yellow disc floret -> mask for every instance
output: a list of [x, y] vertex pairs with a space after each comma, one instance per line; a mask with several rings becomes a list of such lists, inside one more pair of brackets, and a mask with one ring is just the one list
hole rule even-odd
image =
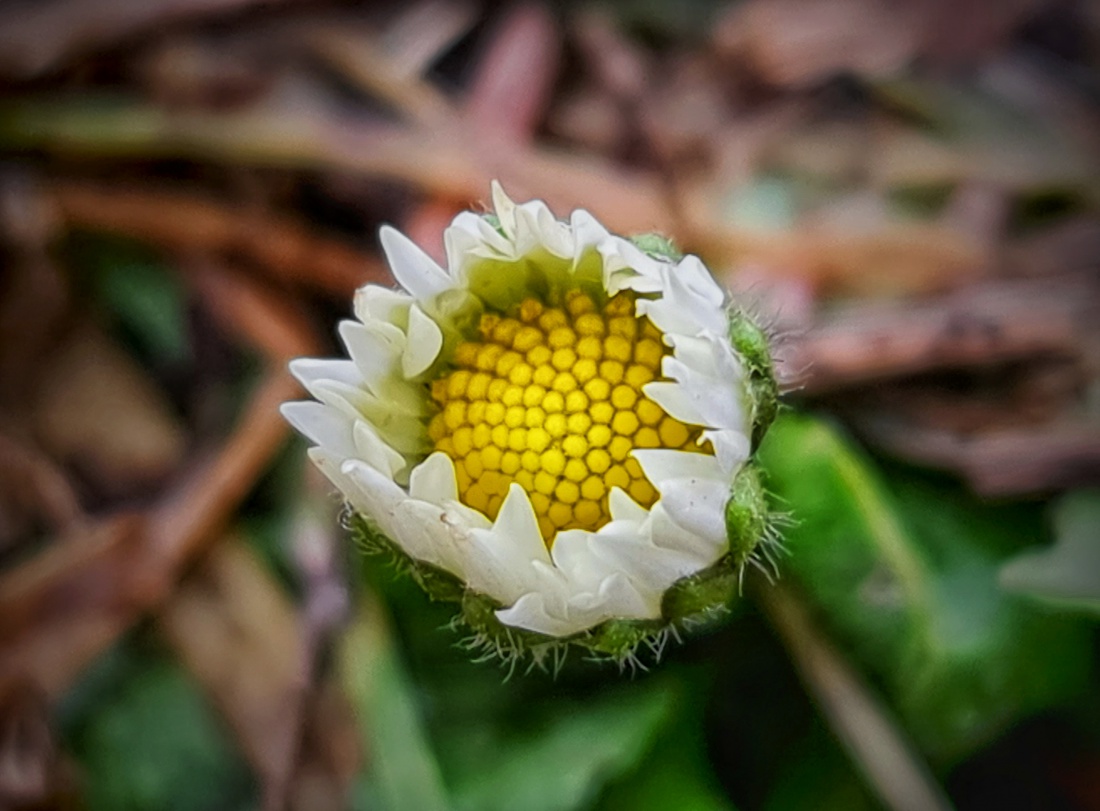
[[608, 495], [611, 487], [620, 487], [644, 507], [651, 507], [659, 495], [631, 454], [635, 448], [699, 449], [700, 427], [685, 425], [669, 415], [641, 390], [646, 383], [661, 379], [661, 360], [669, 352], [658, 329], [647, 319], [636, 317], [633, 294], [620, 292], [601, 309], [585, 291], [570, 290], [555, 307], [531, 297], [521, 302], [512, 314], [484, 313], [477, 328], [481, 341], [467, 341], [456, 347], [448, 373], [430, 385], [430, 395], [439, 408], [427, 431], [436, 448], [454, 459], [460, 499], [494, 519], [513, 480], [528, 491], [544, 539], [549, 545], [558, 531], [573, 528], [595, 530], [609, 521]]

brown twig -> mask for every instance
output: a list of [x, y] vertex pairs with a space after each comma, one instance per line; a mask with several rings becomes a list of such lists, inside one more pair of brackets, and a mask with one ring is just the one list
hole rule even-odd
[[0, 682], [27, 676], [55, 698], [66, 689], [81, 670], [145, 612], [162, 600], [175, 583], [183, 567], [197, 558], [214, 541], [289, 432], [277, 405], [299, 394], [301, 389], [284, 373], [270, 375], [253, 394], [233, 434], [214, 457], [197, 463], [147, 515], [121, 514], [51, 544], [46, 551], [0, 576]]
[[214, 700], [256, 772], [260, 784], [264, 810], [277, 811], [285, 807], [285, 786], [301, 721], [300, 696], [307, 685], [299, 671], [298, 653], [303, 641], [302, 623], [292, 603], [249, 546], [239, 538], [225, 537], [211, 550], [193, 576], [184, 581], [159, 616], [159, 628], [176, 653]]
[[29, 78], [50, 70], [80, 54], [111, 45], [142, 32], [183, 20], [216, 16], [259, 4], [258, 0], [104, 0], [91, 4], [77, 0], [63, 0], [59, 2], [36, 4], [16, 4], [7, 9], [0, 22], [0, 75]]
[[294, 301], [262, 281], [234, 271], [213, 260], [197, 259], [184, 262], [186, 279], [193, 285], [203, 304], [217, 320], [238, 338], [258, 349], [277, 367], [296, 357], [321, 354], [324, 343], [307, 312]]
[[793, 592], [787, 586], [775, 585], [758, 589], [756, 595], [769, 620], [783, 641], [806, 687], [868, 784], [891, 811], [947, 811], [953, 807], [912, 744], [887, 709], [854, 669], [829, 642], [821, 629], [817, 628]]
[[321, 237], [300, 222], [273, 214], [260, 215], [207, 196], [162, 188], [58, 180], [52, 185], [63, 214], [70, 226], [116, 232], [186, 253], [204, 252], [233, 256], [249, 261], [283, 282], [314, 287], [344, 298], [367, 281], [389, 283], [389, 274], [376, 258], [330, 238]]
[[626, 171], [601, 158], [573, 156], [540, 148], [507, 147], [485, 141], [461, 126], [442, 131], [377, 124], [365, 126], [362, 121], [319, 109], [319, 100], [309, 110], [275, 101], [240, 112], [215, 113], [168, 110], [140, 103], [109, 104], [90, 99], [7, 106], [0, 117], [0, 143], [88, 157], [183, 157], [245, 165], [291, 167], [338, 171], [400, 180], [434, 196], [464, 204], [485, 198], [491, 179], [502, 179], [517, 197], [539, 196], [563, 213], [582, 206], [591, 209], [612, 229], [626, 234], [650, 231], [670, 221], [657, 178], [648, 173]]
[[1073, 487], [1091, 485], [1100, 479], [1100, 419], [1060, 419], [1045, 425], [1025, 428], [994, 430], [976, 434], [965, 434], [919, 424], [893, 416], [877, 415], [857, 419], [857, 428], [871, 443], [913, 462], [951, 471], [963, 476], [975, 491], [985, 496], [998, 497], [1043, 494]]
[[1041, 280], [998, 281], [968, 287], [946, 296], [917, 303], [911, 301], [861, 304], [833, 312], [786, 346], [785, 367], [808, 370], [801, 383], [806, 392], [815, 394], [861, 384], [936, 370], [983, 367], [1047, 355], [1071, 357], [1079, 355], [1083, 336], [1100, 322], [1100, 287], [1092, 275], [1079, 274]]

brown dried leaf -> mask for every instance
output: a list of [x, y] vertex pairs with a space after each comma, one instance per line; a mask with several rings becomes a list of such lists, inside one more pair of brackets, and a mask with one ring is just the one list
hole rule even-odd
[[160, 500], [147, 516], [119, 515], [53, 543], [46, 550], [0, 577], [0, 682], [15, 677], [27, 677], [54, 698], [68, 688], [82, 669], [170, 591], [183, 567], [200, 555], [225, 527], [228, 520], [285, 439], [289, 429], [278, 411], [278, 404], [301, 395], [300, 387], [283, 372], [265, 381], [253, 394], [235, 430], [216, 456], [197, 465]]
[[547, 9], [540, 4], [529, 2], [517, 6], [500, 22], [486, 51], [480, 60], [469, 94], [463, 105], [464, 113], [477, 134], [494, 142], [507, 141], [527, 142], [544, 114], [556, 76], [561, 47], [561, 37], [554, 20]]
[[53, 185], [62, 210], [70, 225], [119, 233], [190, 253], [201, 251], [235, 256], [249, 261], [284, 282], [311, 286], [341, 296], [349, 296], [354, 289], [369, 281], [384, 282], [390, 278], [387, 270], [374, 257], [334, 240], [319, 236], [300, 222], [269, 213], [258, 214], [207, 196], [167, 188], [58, 181]]
[[877, 0], [748, 0], [734, 6], [716, 25], [713, 43], [721, 56], [745, 63], [766, 82], [788, 88], [805, 88], [819, 83], [838, 73], [850, 72], [865, 76], [882, 76], [898, 72], [915, 56], [923, 38], [918, 4], [893, 4]]
[[811, 393], [937, 370], [987, 367], [1030, 358], [1050, 356], [1073, 357], [1079, 353], [1089, 330], [1100, 321], [1100, 286], [1089, 275], [1072, 275], [1038, 281], [999, 281], [968, 287], [946, 296], [918, 303], [911, 301], [873, 305], [862, 303], [835, 310], [784, 349], [790, 367], [808, 369], [802, 385]]
[[105, 0], [91, 5], [79, 0], [62, 1], [28, 5], [15, 4], [7, 8], [4, 17], [0, 19], [0, 74], [20, 78], [30, 78], [53, 68], [74, 56], [109, 45], [121, 39], [180, 20], [236, 11], [240, 8], [258, 4], [257, 0]]
[[17, 542], [28, 537], [38, 528], [45, 527], [55, 532], [62, 532], [75, 527], [83, 515], [78, 499], [68, 479], [49, 457], [40, 450], [0, 431], [0, 553]]
[[266, 793], [272, 785], [281, 786], [292, 765], [298, 739], [302, 698], [309, 685], [312, 663], [303, 661], [302, 629], [293, 605], [248, 546], [238, 539], [229, 537], [214, 546], [194, 575], [184, 582], [160, 615], [159, 626], [177, 654], [211, 696], [241, 745], [242, 751], [257, 773]]
[[120, 515], [55, 541], [44, 552], [4, 574], [0, 581], [0, 683], [25, 678], [42, 689], [52, 698], [58, 697], [93, 658], [108, 647], [135, 620], [142, 598], [134, 577], [140, 567], [142, 521], [134, 515]]
[[46, 362], [43, 379], [34, 399], [33, 418], [35, 435], [52, 455], [76, 467], [101, 490], [113, 494], [129, 493], [161, 480], [179, 464], [185, 449], [185, 435], [165, 396], [146, 376], [142, 368], [92, 324], [78, 327]]

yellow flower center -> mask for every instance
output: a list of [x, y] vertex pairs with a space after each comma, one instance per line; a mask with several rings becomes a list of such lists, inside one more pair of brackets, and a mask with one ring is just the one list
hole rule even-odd
[[630, 452], [636, 448], [696, 449], [701, 429], [675, 420], [641, 391], [644, 384], [660, 378], [661, 360], [668, 353], [659, 330], [647, 319], [635, 316], [634, 295], [622, 292], [609, 300], [601, 312], [588, 294], [576, 289], [566, 293], [561, 307], [550, 307], [531, 297], [523, 301], [512, 315], [484, 313], [478, 327], [482, 340], [462, 343], [455, 349], [452, 371], [432, 383], [431, 396], [440, 408], [428, 427], [435, 448], [454, 459], [460, 500], [494, 519], [511, 482], [515, 481], [528, 492], [544, 539], [549, 543], [559, 530], [575, 528], [595, 530], [609, 521], [608, 491], [618, 485], [642, 506], [651, 507], [659, 495]]

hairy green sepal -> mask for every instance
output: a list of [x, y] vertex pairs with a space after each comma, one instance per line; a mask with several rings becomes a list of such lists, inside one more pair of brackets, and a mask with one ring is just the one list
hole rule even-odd
[[453, 623], [456, 629], [465, 628], [470, 632], [462, 644], [487, 659], [496, 658], [510, 664], [529, 658], [534, 665], [559, 664], [570, 647], [579, 648], [598, 658], [611, 660], [621, 665], [634, 665], [640, 663], [639, 654], [647, 648], [657, 657], [670, 637], [679, 637], [682, 632], [693, 632], [709, 625], [726, 614], [738, 590], [739, 568], [732, 555], [726, 555], [710, 568], [679, 580], [670, 587], [662, 599], [662, 616], [652, 620], [608, 620], [586, 631], [566, 637], [553, 637], [505, 625], [494, 614], [504, 606], [494, 599], [470, 589], [456, 576], [428, 563], [414, 559], [376, 528], [369, 518], [352, 512], [347, 520], [353, 537], [364, 553], [385, 557], [401, 572], [410, 575], [432, 600], [453, 604], [457, 610]]
[[[728, 550], [713, 566], [676, 581], [662, 596], [660, 617], [650, 620], [611, 619], [583, 632], [564, 637], [554, 637], [505, 625], [495, 615], [505, 605], [473, 590], [454, 575], [438, 567], [412, 558], [379, 530], [368, 517], [351, 512], [348, 522], [353, 536], [365, 553], [387, 556], [397, 569], [411, 576], [432, 600], [449, 603], [458, 608], [452, 625], [470, 630], [463, 644], [486, 659], [497, 658], [511, 665], [529, 658], [534, 665], [560, 665], [570, 647], [579, 648], [598, 658], [609, 659], [621, 665], [640, 665], [639, 653], [646, 648], [657, 658], [670, 638], [708, 626], [728, 613], [732, 601], [737, 597], [746, 567], [751, 564], [763, 569], [762, 562], [775, 566], [773, 554], [780, 546], [777, 525], [783, 518], [769, 513], [758, 468], [751, 457], [734, 475], [724, 513]], [[729, 313], [729, 340], [741, 357], [745, 374], [746, 405], [751, 416], [752, 450], [753, 455], [778, 412], [778, 389], [766, 334], [740, 309]], [[669, 239], [658, 234], [645, 234], [630, 239], [639, 249], [659, 260], [678, 261], [683, 255]], [[485, 217], [500, 228], [491, 214]]]

